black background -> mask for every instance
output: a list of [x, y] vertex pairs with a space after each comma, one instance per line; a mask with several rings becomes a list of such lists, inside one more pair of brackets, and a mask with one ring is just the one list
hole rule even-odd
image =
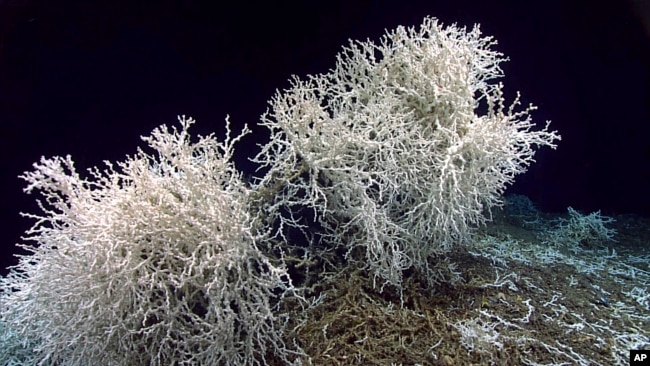
[[387, 30], [400, 25], [419, 26], [425, 16], [435, 16], [446, 24], [455, 23], [470, 27], [479, 22], [483, 33], [498, 39], [498, 49], [511, 59], [504, 66], [507, 96], [511, 99], [520, 90], [525, 104], [533, 102], [540, 108], [532, 116], [539, 125], [550, 119], [563, 138], [557, 150], [543, 149], [536, 156], [537, 161], [525, 175], [520, 176], [509, 192], [526, 194], [544, 211], [565, 211], [568, 205], [585, 212], [601, 209], [605, 214], [628, 213], [650, 215], [650, 129], [648, 125], [650, 114], [650, 18], [647, 0], [556, 1], [361, 1], [247, 2], [189, 1], [125, 2], [0, 0], [0, 221], [2, 254], [1, 268], [15, 262], [10, 253], [31, 222], [17, 215], [20, 211], [36, 212], [34, 197], [23, 194], [24, 181], [16, 178], [42, 156], [71, 154], [80, 172], [105, 160], [121, 160], [142, 145], [140, 138], [162, 123], [174, 124], [179, 113], [197, 118], [193, 133], [223, 135], [225, 115], [237, 126], [247, 123], [254, 130], [237, 152], [237, 167], [249, 174], [255, 167], [246, 160], [256, 152], [255, 143], [265, 140], [265, 132], [255, 125], [276, 90], [288, 87], [289, 77], [325, 72], [334, 66], [335, 55], [349, 39], [376, 40]]

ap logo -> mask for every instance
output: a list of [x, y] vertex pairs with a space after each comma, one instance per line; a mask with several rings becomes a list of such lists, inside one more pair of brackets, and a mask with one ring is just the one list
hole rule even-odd
[[630, 365], [650, 365], [650, 351], [648, 350], [631, 350], [630, 353]]

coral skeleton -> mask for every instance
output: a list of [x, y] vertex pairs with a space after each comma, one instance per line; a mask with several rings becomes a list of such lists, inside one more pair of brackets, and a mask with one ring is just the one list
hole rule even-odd
[[[28, 252], [0, 283], [0, 323], [4, 343], [0, 358], [2, 364], [79, 365], [266, 365], [275, 362], [299, 364], [307, 356], [285, 337], [291, 314], [284, 311], [286, 300], [306, 304], [288, 269], [290, 259], [296, 270], [326, 261], [355, 265], [382, 292], [387, 284], [402, 294], [405, 270], [414, 269], [429, 286], [448, 274], [459, 278], [455, 265], [443, 257], [472, 239], [475, 228], [490, 219], [490, 209], [501, 204], [505, 188], [532, 163], [536, 147], [554, 147], [560, 136], [546, 125], [537, 130], [531, 119], [532, 106], [521, 107], [520, 96], [507, 104], [501, 82], [503, 55], [493, 49], [496, 42], [475, 27], [469, 30], [426, 17], [419, 28], [397, 27], [378, 41], [352, 42], [337, 56], [335, 67], [327, 73], [292, 79], [291, 87], [276, 93], [260, 122], [271, 134], [252, 161], [260, 165], [259, 176], [247, 183], [232, 162], [235, 145], [249, 132], [248, 127], [234, 137], [226, 118], [226, 138], [221, 141], [210, 134], [193, 143], [188, 131], [194, 120], [180, 117], [181, 129], [160, 126], [143, 139], [150, 147], [122, 161], [91, 169], [86, 177], [76, 171], [72, 157], [44, 158], [22, 177], [27, 183], [26, 193], [39, 193], [41, 213], [24, 214], [35, 222], [20, 246]], [[490, 343], [495, 350], [503, 348], [500, 323], [478, 318], [451, 323], [462, 334], [461, 343], [470, 352]], [[498, 273], [493, 286], [519, 290], [518, 278]], [[520, 322], [527, 322], [535, 308], [528, 299]], [[300, 233], [309, 245], [302, 245], [294, 233]], [[335, 332], [322, 328], [326, 339]], [[345, 258], [330, 259], [334, 252]], [[506, 262], [493, 259], [495, 267]], [[361, 337], [357, 345], [371, 340]]]

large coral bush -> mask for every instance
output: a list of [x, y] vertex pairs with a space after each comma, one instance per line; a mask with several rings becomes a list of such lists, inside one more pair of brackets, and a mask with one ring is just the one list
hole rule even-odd
[[291, 88], [277, 93], [261, 122], [272, 131], [272, 138], [255, 160], [270, 170], [260, 185], [275, 186], [278, 179], [285, 181], [284, 188], [271, 205], [279, 203], [295, 207], [310, 207], [326, 230], [323, 235], [328, 245], [341, 246], [350, 250], [359, 246], [366, 252], [363, 260], [383, 282], [401, 286], [403, 271], [413, 266], [427, 273], [429, 257], [442, 254], [468, 239], [473, 227], [484, 222], [488, 208], [500, 204], [505, 187], [533, 161], [534, 146], [554, 146], [559, 136], [545, 128], [535, 131], [529, 113], [534, 107], [518, 109], [519, 98], [506, 109], [501, 84], [494, 81], [503, 75], [499, 65], [505, 58], [492, 49], [496, 42], [489, 37], [482, 37], [478, 26], [469, 31], [455, 26], [443, 27], [436, 19], [426, 18], [420, 29], [400, 27], [384, 36], [379, 44], [371, 42], [353, 42], [338, 57], [336, 67], [328, 73], [294, 80]]
[[84, 365], [187, 365], [252, 364], [263, 363], [269, 346], [285, 360], [297, 351], [286, 348], [281, 338], [285, 318], [276, 309], [280, 297], [293, 295], [293, 287], [284, 269], [262, 254], [256, 246], [266, 238], [252, 231], [252, 219], [247, 210], [247, 197], [250, 193], [232, 163], [233, 146], [244, 134], [218, 142], [214, 136], [203, 137], [193, 144], [187, 130], [194, 120], [182, 118], [180, 131], [162, 126], [144, 139], [152, 149], [151, 153], [142, 151], [115, 166], [107, 161], [107, 168], [91, 170], [92, 179], [85, 179], [78, 174], [70, 157], [45, 159], [34, 165], [35, 170], [22, 176], [28, 183], [27, 192], [39, 192], [46, 199], [40, 203], [44, 214], [27, 214], [37, 222], [25, 238], [37, 243], [22, 246], [30, 252], [0, 284], [1, 321], [12, 333], [4, 347], [13, 347], [13, 360], [22, 364]]

